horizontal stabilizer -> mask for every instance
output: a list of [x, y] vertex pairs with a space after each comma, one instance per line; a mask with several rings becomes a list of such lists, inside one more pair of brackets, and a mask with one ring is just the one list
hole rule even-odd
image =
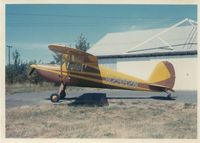
[[173, 89], [166, 86], [164, 86], [156, 84], [150, 84], [150, 87], [155, 89], [159, 90], [159, 89], [163, 91], [164, 90], [169, 90], [173, 92], [175, 92]]

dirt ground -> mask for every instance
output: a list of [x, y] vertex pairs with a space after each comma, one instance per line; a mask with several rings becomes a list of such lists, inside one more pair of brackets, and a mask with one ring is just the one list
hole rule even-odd
[[171, 100], [170, 101], [164, 100], [142, 100], [138, 99], [130, 100], [123, 100], [109, 99], [108, 101], [109, 105], [105, 106], [74, 104], [65, 104], [55, 105], [47, 103], [36, 105], [28, 105], [6, 109], [6, 137], [9, 138], [197, 138], [197, 108], [195, 103], [188, 103], [178, 102]]

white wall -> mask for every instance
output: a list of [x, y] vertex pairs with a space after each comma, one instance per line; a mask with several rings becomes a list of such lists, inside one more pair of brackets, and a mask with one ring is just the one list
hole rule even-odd
[[100, 65], [102, 65], [108, 68], [110, 68], [114, 70], [115, 72], [117, 69], [117, 59], [99, 59], [98, 61]]
[[163, 57], [143, 58], [133, 58], [121, 59], [117, 59], [117, 71], [121, 72], [134, 76], [147, 80], [148, 79], [156, 64], [160, 61], [168, 61], [172, 63], [175, 69], [176, 77], [174, 89], [177, 90], [197, 90], [197, 56], [175, 56], [171, 57], [167, 56], [169, 57]]

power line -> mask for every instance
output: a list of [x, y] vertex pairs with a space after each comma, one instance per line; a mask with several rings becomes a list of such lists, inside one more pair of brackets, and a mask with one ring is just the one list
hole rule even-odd
[[[121, 24], [134, 23], [131, 21], [100, 21], [102, 22], [97, 21], [95, 22], [7, 22], [7, 24], [48, 24], [46, 25], [51, 24], [67, 24], [71, 25], [69, 24], [75, 25], [73, 24], [77, 25], [76, 24], [80, 25], [85, 24]], [[143, 19], [143, 23], [159, 23], [168, 21], [169, 22], [178, 21], [176, 20], [169, 20], [161, 21], [163, 20], [158, 21], [148, 20], [150, 21], [144, 20]], [[136, 22], [138, 21], [133, 21]]]
[[[49, 27], [60, 26], [77, 27], [91, 27], [110, 25], [132, 25], [138, 22], [134, 22], [128, 21], [129, 22], [123, 21], [106, 21], [100, 22], [96, 21], [98, 22], [7, 22], [6, 24], [7, 26], [20, 27], [26, 27], [28, 26], [33, 27], [31, 26], [37, 27], [41, 27], [45, 26]], [[177, 21], [178, 20], [167, 20], [165, 21], [143, 21], [142, 24], [145, 25], [143, 24], [149, 25], [153, 25], [165, 23], [173, 23]]]
[[[159, 20], [162, 19], [157, 17], [151, 18], [147, 18], [135, 16], [128, 17], [124, 16], [126, 17], [122, 16], [109, 16], [93, 15], [76, 15], [60, 14], [48, 14], [42, 13], [44, 14], [40, 13], [7, 13], [7, 15], [23, 16], [55, 16], [64, 17], [79, 18], [101, 18], [116, 19], [130, 19], [145, 20], [143, 19], [150, 20]], [[177, 19], [177, 17], [175, 18], [168, 18], [169, 19], [173, 19], [171, 20]], [[183, 19], [183, 17], [179, 17], [182, 19]], [[163, 18], [162, 18], [163, 20], [167, 18]]]
[[7, 15], [11, 15], [22, 16], [54, 16], [65, 17], [80, 18], [129, 18], [127, 19], [132, 18], [137, 18], [135, 17], [126, 17], [112, 16], [99, 16], [89, 15], [91, 16], [83, 15], [73, 15], [59, 14], [46, 14], [32, 13], [7, 13]]

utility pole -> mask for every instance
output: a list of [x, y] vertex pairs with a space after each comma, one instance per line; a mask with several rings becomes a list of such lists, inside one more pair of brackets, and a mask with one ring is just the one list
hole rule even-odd
[[9, 67], [10, 65], [10, 49], [14, 46], [8, 45], [7, 44], [8, 49], [9, 53], [8, 51], [9, 63]]

